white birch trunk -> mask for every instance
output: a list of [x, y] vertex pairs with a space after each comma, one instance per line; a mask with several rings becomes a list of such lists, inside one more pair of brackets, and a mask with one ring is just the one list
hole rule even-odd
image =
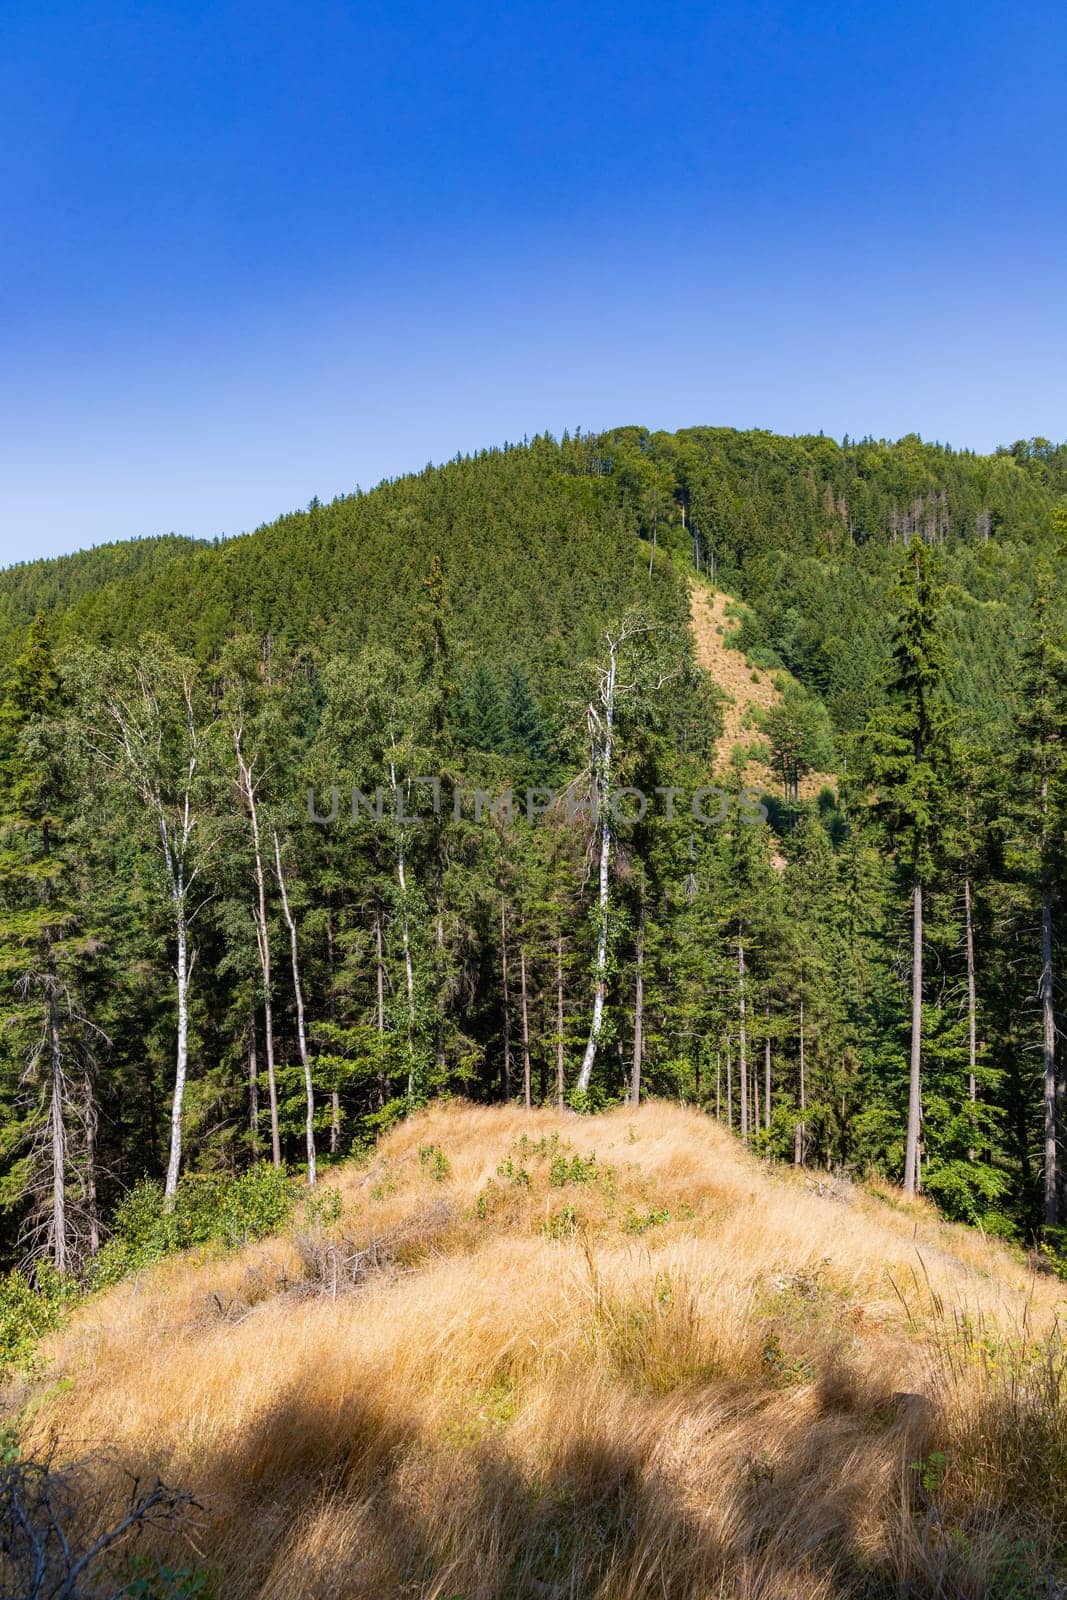
[[266, 1060], [271, 1134], [272, 1162], [276, 1169], [281, 1167], [280, 1129], [273, 1028], [272, 973], [269, 927], [266, 904], [265, 872], [263, 864], [255, 786], [250, 768], [243, 758], [239, 731], [235, 736], [238, 763], [239, 785], [249, 813], [253, 842], [253, 862], [257, 896], [253, 911], [264, 995], [265, 1056]]
[[[398, 827], [397, 850], [397, 874], [401, 900], [401, 926], [408, 1014], [408, 1042], [409, 1064], [407, 1091], [408, 1099], [413, 1099], [415, 1090], [414, 1073], [414, 1039], [415, 1017], [414, 976], [410, 944], [404, 839], [403, 832]], [[395, 814], [400, 815], [399, 790], [395, 765], [391, 758], [389, 765], [390, 780], [394, 801]]]
[[635, 1001], [633, 1058], [630, 1099], [635, 1108], [640, 1103], [643, 1056], [644, 966], [645, 922], [645, 905], [642, 897], [639, 913], [635, 958]]
[[290, 935], [291, 966], [297, 1014], [298, 1043], [305, 1085], [306, 1107], [305, 1131], [308, 1183], [311, 1187], [316, 1183], [317, 1169], [314, 1135], [314, 1095], [309, 1053], [307, 1044], [304, 1007], [299, 968], [297, 929], [289, 904], [281, 859], [279, 838], [276, 829], [273, 834], [276, 870], [284, 916]]
[[177, 1189], [182, 1153], [183, 1108], [188, 1068], [188, 1008], [189, 966], [185, 895], [182, 870], [179, 866], [175, 879], [173, 898], [175, 908], [177, 943], [176, 977], [177, 993], [177, 1030], [175, 1080], [172, 1100], [170, 1145], [164, 1197], [172, 1203]]
[[524, 1103], [527, 1110], [532, 1109], [532, 1081], [526, 973], [525, 948], [520, 942], [520, 980], [523, 1058]]
[[739, 1018], [739, 1062], [740, 1084], [740, 1128], [741, 1138], [747, 1142], [749, 1131], [747, 1065], [746, 995], [745, 988], [745, 965], [743, 945], [739, 937], [737, 945]]
[[805, 1019], [804, 1002], [802, 997], [799, 1003], [799, 1107], [801, 1115], [796, 1125], [794, 1141], [794, 1165], [798, 1167], [804, 1165], [806, 1158], [807, 1132], [804, 1114], [806, 1107]]
[[[972, 1141], [975, 1137], [976, 1076], [977, 1052], [976, 990], [973, 922], [970, 879], [965, 877], [964, 888], [966, 951], [967, 965], [969, 1072], [968, 1088], [971, 1113]], [[971, 1162], [976, 1159], [977, 1152], [973, 1143], [968, 1155]]]
[[607, 981], [607, 962], [609, 923], [609, 882], [612, 839], [611, 819], [609, 807], [617, 672], [617, 643], [610, 643], [609, 665], [600, 690], [604, 713], [602, 720], [590, 704], [589, 719], [594, 755], [600, 834], [598, 889], [598, 932], [594, 976], [594, 999], [590, 1032], [577, 1082], [578, 1093], [588, 1092], [602, 1030]]
[[918, 1159], [921, 1118], [921, 1048], [922, 1026], [923, 950], [923, 892], [921, 882], [917, 881], [913, 888], [912, 977], [912, 1003], [909, 1096], [904, 1182], [904, 1194], [913, 1198], [919, 1186], [919, 1166]]

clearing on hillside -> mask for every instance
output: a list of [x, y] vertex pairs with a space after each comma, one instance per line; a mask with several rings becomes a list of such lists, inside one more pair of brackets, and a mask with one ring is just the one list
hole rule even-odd
[[[696, 660], [727, 697], [723, 710], [724, 728], [715, 750], [720, 767], [727, 767], [736, 748], [746, 749], [761, 738], [753, 715], [771, 710], [783, 699], [773, 673], [757, 667], [741, 651], [726, 642], [737, 629], [737, 620], [728, 614], [728, 607], [735, 603], [728, 594], [693, 581], [690, 586], [690, 621]], [[762, 788], [780, 791], [781, 781], [765, 762], [749, 758], [742, 771], [746, 782]], [[809, 800], [834, 779], [825, 773], [808, 773], [799, 780], [799, 795]]]

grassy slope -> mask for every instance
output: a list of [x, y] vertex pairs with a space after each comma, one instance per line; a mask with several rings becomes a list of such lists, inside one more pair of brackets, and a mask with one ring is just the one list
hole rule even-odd
[[[775, 674], [756, 667], [742, 651], [726, 643], [737, 627], [730, 595], [695, 580], [690, 585], [690, 624], [696, 662], [726, 695], [723, 710], [723, 731], [717, 743], [718, 764], [724, 770], [738, 749], [743, 752], [761, 741], [757, 720], [759, 714], [773, 709], [783, 700], [778, 681], [789, 676], [783, 672]], [[782, 782], [764, 761], [749, 757], [744, 766], [745, 781], [778, 793]], [[829, 774], [815, 772], [804, 775], [798, 787], [802, 799], [813, 799], [824, 785], [833, 781]]]
[[[224, 1600], [282, 1596], [496, 1600], [500, 1597], [805, 1597], [872, 1594], [1018, 1595], [1011, 1573], [1062, 1554], [1067, 1458], [1067, 1397], [1054, 1357], [1036, 1354], [1062, 1304], [1062, 1290], [980, 1235], [944, 1225], [927, 1209], [762, 1168], [702, 1114], [656, 1105], [584, 1119], [556, 1112], [440, 1106], [398, 1127], [367, 1164], [331, 1173], [345, 1201], [340, 1220], [217, 1259], [177, 1258], [87, 1304], [50, 1347], [51, 1366], [25, 1426], [31, 1445], [56, 1435], [61, 1456], [111, 1446], [115, 1461], [193, 1488], [208, 1510], [198, 1546]], [[551, 1183], [552, 1161], [595, 1153], [597, 1161], [562, 1186]]]

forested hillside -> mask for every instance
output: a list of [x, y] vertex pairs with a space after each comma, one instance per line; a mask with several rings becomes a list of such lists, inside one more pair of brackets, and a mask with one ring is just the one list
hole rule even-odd
[[[953, 1217], [1057, 1249], [1063, 1207], [1060, 890], [1067, 795], [1067, 675], [1063, 607], [1067, 448], [1036, 439], [985, 458], [908, 438], [894, 444], [698, 429], [664, 435], [631, 428], [493, 450], [292, 514], [247, 536], [209, 545], [174, 539], [115, 546], [0, 573], [0, 655], [6, 679], [0, 725], [0, 1201], [7, 1262], [44, 1261], [84, 1281], [145, 1180], [178, 1197], [264, 1162], [318, 1174], [419, 1104], [441, 1094], [589, 1107], [652, 1093], [701, 1105], [769, 1157], [887, 1177], [928, 1193]], [[723, 740], [724, 692], [697, 665], [688, 628], [692, 584], [727, 591], [742, 672], [775, 682], [750, 739], [775, 783], [761, 803]]]

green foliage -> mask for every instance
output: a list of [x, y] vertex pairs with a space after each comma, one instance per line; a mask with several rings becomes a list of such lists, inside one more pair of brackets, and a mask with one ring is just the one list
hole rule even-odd
[[177, 1568], [156, 1561], [150, 1557], [136, 1556], [132, 1563], [132, 1575], [124, 1587], [118, 1591], [118, 1600], [193, 1600], [196, 1596], [203, 1600], [211, 1600], [212, 1592], [207, 1574], [201, 1570], [188, 1566]]
[[[257, 1169], [272, 1146], [272, 1088], [281, 1161], [305, 1163], [308, 1113], [290, 927], [283, 915], [273, 837], [288, 880], [320, 1165], [369, 1148], [378, 1133], [439, 1093], [490, 1101], [530, 1093], [584, 1112], [626, 1096], [635, 1053], [638, 953], [643, 996], [642, 1087], [741, 1121], [740, 1048], [744, 1028], [749, 1143], [772, 1158], [900, 1178], [908, 1084], [906, 885], [921, 874], [926, 914], [921, 1177], [949, 1215], [1024, 1236], [1039, 1221], [1045, 1129], [1027, 1064], [1035, 1041], [1036, 930], [1043, 881], [1059, 883], [1067, 851], [1064, 693], [1067, 449], [1034, 439], [981, 458], [917, 439], [844, 441], [700, 427], [669, 434], [633, 427], [486, 452], [287, 516], [247, 537], [208, 546], [174, 540], [115, 547], [0, 573], [0, 1246], [3, 1264], [61, 1256], [57, 1196], [72, 1272], [100, 1283], [182, 1244], [225, 1243], [270, 1225], [271, 1204], [223, 1200], [212, 1185]], [[774, 673], [780, 696], [758, 732], [786, 794], [766, 797], [768, 822], [736, 798], [747, 776], [718, 757], [726, 696], [697, 666], [687, 631], [690, 572], [727, 589], [738, 674]], [[585, 804], [603, 776], [595, 726], [609, 628], [634, 626], [620, 662], [609, 787], [655, 795], [644, 817], [625, 807], [612, 833], [605, 912], [599, 907], [598, 834]], [[190, 980], [183, 1167], [199, 1175], [166, 1213], [149, 1189], [140, 1222], [130, 1186], [167, 1169], [177, 1037], [175, 889], [185, 901]], [[500, 1186], [595, 1181], [570, 1151], [526, 1137], [502, 1163]], [[479, 817], [472, 797], [533, 785], [571, 790], [578, 802]], [[574, 1088], [589, 1031], [599, 933], [605, 932], [603, 1023], [588, 1091]], [[721, 824], [694, 825], [687, 797], [719, 785], [733, 797]], [[159, 825], [181, 832], [189, 762], [191, 822], [180, 876], [168, 865]], [[971, 903], [977, 1043], [970, 1059], [964, 887]], [[815, 801], [798, 798], [811, 771], [836, 773]], [[1055, 988], [1062, 992], [1062, 906], [1055, 898]], [[762, 1072], [768, 1042], [773, 1070], [769, 1128]], [[443, 1182], [448, 1159], [432, 1154], [423, 1166]], [[129, 748], [115, 735], [125, 705]]]
[[180, 1181], [173, 1208], [165, 1207], [161, 1186], [147, 1179], [136, 1185], [120, 1204], [114, 1217], [113, 1234], [93, 1262], [91, 1281], [93, 1288], [104, 1286], [160, 1260], [172, 1252], [189, 1247], [211, 1245], [234, 1248], [279, 1230], [292, 1216], [297, 1191], [289, 1177], [262, 1162], [235, 1178], [210, 1175], [188, 1175]]
[[595, 1153], [585, 1158], [576, 1154], [569, 1159], [561, 1154], [552, 1161], [549, 1174], [549, 1182], [552, 1187], [561, 1187], [571, 1184], [586, 1184], [596, 1182], [602, 1175], [598, 1168]]
[[932, 1496], [937, 1494], [944, 1480], [947, 1468], [947, 1461], [944, 1452], [935, 1450], [923, 1458], [910, 1464], [910, 1470], [914, 1472], [925, 1493]]
[[39, 1340], [47, 1333], [59, 1328], [78, 1297], [77, 1284], [56, 1274], [46, 1263], [41, 1263], [33, 1283], [20, 1270], [13, 1270], [0, 1277], [0, 1377], [8, 1367], [26, 1367], [32, 1365]]
[[517, 1187], [529, 1187], [531, 1182], [530, 1173], [524, 1165], [516, 1165], [509, 1155], [497, 1168], [497, 1175], [510, 1185]]
[[578, 1213], [572, 1205], [566, 1205], [550, 1216], [541, 1226], [541, 1231], [549, 1237], [558, 1239], [570, 1237], [577, 1232], [579, 1225]]
[[302, 1203], [304, 1225], [313, 1228], [324, 1228], [332, 1226], [340, 1220], [343, 1210], [343, 1201], [340, 1191], [335, 1188], [319, 1186], [304, 1193]]
[[429, 1175], [437, 1182], [447, 1181], [451, 1174], [451, 1166], [445, 1153], [436, 1145], [419, 1146], [419, 1158], [421, 1166], [429, 1171]]
[[639, 1235], [653, 1228], [664, 1225], [672, 1220], [670, 1211], [660, 1208], [652, 1207], [642, 1213], [631, 1207], [627, 1212], [623, 1225], [624, 1232]]

